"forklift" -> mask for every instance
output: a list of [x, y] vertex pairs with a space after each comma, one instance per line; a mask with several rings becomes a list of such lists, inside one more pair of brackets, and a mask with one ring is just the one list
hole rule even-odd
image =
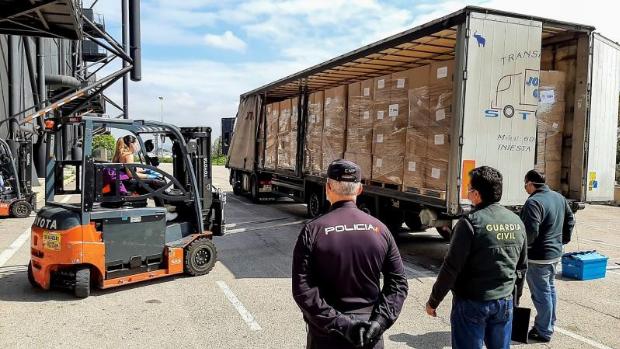
[[31, 180], [32, 170], [32, 143], [30, 140], [16, 141], [12, 140], [6, 141], [0, 138], [0, 217], [7, 217], [22, 218], [29, 217], [31, 213], [36, 207], [36, 194], [32, 190], [32, 184]]
[[[225, 203], [225, 194], [212, 186], [211, 157], [211, 129], [207, 127], [181, 128], [160, 122], [89, 117], [56, 117], [45, 121], [48, 148], [46, 154], [45, 206], [39, 210], [31, 229], [31, 260], [28, 267], [28, 279], [32, 285], [43, 289], [60, 288], [71, 289], [77, 298], [89, 297], [92, 286], [104, 289], [185, 273], [194, 276], [208, 274], [215, 265], [217, 253], [212, 237], [224, 233], [223, 207]], [[136, 163], [111, 163], [93, 158], [93, 134], [102, 130], [118, 130], [135, 136], [140, 145]], [[145, 140], [150, 137], [159, 137], [172, 141], [173, 173], [168, 173], [153, 165], [153, 159], [143, 152]], [[82, 136], [82, 160], [62, 160], [63, 130], [63, 126], [78, 125]], [[76, 174], [74, 182], [65, 183], [63, 175], [65, 168], [73, 168]], [[79, 196], [80, 200], [56, 200], [55, 195]], [[157, 178], [160, 184], [156, 186], [139, 174], [148, 173], [150, 178]]]

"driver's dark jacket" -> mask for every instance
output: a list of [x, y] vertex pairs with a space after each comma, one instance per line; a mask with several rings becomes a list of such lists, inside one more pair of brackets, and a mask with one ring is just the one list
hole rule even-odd
[[[338, 332], [343, 333], [352, 320], [350, 314], [367, 314], [364, 319], [377, 320], [385, 330], [394, 323], [399, 315], [408, 291], [408, 285], [401, 258], [392, 234], [380, 221], [358, 209], [353, 201], [341, 201], [332, 205], [330, 212], [306, 224], [299, 236], [294, 250], [292, 270], [292, 293], [296, 302], [301, 309], [309, 330], [309, 336], [321, 337], [333, 335]], [[380, 286], [380, 273], [384, 274], [384, 287]]]

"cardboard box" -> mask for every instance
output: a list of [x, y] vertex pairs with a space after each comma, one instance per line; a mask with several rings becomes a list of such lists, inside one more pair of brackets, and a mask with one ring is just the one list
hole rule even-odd
[[431, 87], [429, 95], [429, 126], [440, 126], [449, 128], [451, 124], [453, 113], [452, 103], [453, 104], [452, 86], [438, 86], [436, 87]]
[[546, 184], [553, 190], [557, 191], [561, 190], [561, 161], [546, 161], [544, 168], [544, 174], [546, 178]]
[[539, 94], [541, 103], [552, 103], [558, 101], [564, 102], [566, 93], [566, 73], [561, 71], [549, 71], [541, 70], [539, 78], [540, 76]]
[[409, 188], [414, 188], [418, 189], [422, 188], [424, 184], [425, 170], [426, 159], [423, 157], [419, 157], [408, 153], [404, 161], [403, 189], [405, 191]]
[[291, 99], [286, 99], [286, 100], [279, 102], [279, 109], [280, 111], [278, 124], [279, 124], [278, 130], [278, 134], [288, 132], [291, 130], [291, 122], [292, 104]]
[[373, 116], [373, 127], [389, 126], [391, 123], [390, 119], [388, 119], [389, 111], [389, 101], [381, 102], [374, 101], [372, 110]]
[[423, 130], [415, 128], [408, 128], [406, 131], [406, 142], [405, 155], [409, 157], [423, 158], [426, 157], [428, 149], [428, 139], [427, 134]]
[[411, 127], [421, 128], [428, 127], [430, 122], [430, 98], [428, 85], [409, 90], [408, 93], [409, 107], [408, 126]]
[[347, 86], [339, 86], [325, 91], [324, 106], [324, 110], [322, 151], [322, 163], [321, 172], [324, 172], [332, 161], [338, 159], [342, 159], [344, 155], [345, 143], [346, 116]]
[[445, 191], [447, 187], [447, 181], [448, 161], [440, 161], [429, 159], [427, 159], [425, 170], [425, 177], [424, 188], [434, 190], [441, 191]]
[[362, 153], [371, 154], [372, 150], [373, 136], [373, 128], [361, 128], [347, 128], [347, 134], [346, 151], [354, 153]]
[[290, 150], [291, 146], [291, 137], [290, 133], [280, 133], [278, 136], [277, 163], [277, 169], [286, 170], [294, 170], [293, 161], [295, 160], [291, 159], [291, 154]]
[[390, 93], [391, 79], [391, 75], [385, 75], [378, 77], [374, 78], [374, 97], [373, 99], [375, 103], [389, 103]]
[[375, 115], [373, 107], [374, 89], [374, 79], [369, 79], [361, 82], [361, 98], [359, 114], [360, 114], [359, 122], [358, 127], [373, 127], [373, 123], [375, 118]]
[[410, 90], [415, 89], [421, 87], [429, 86], [430, 82], [430, 65], [427, 65], [420, 67], [409, 70], [410, 74], [410, 78], [409, 87]]
[[384, 183], [401, 185], [403, 177], [403, 168], [404, 156], [383, 156], [373, 155], [372, 180]]
[[364, 153], [346, 152], [345, 155], [345, 159], [351, 161], [355, 163], [360, 167], [362, 174], [362, 179], [370, 179], [372, 172], [372, 155], [368, 153]]
[[449, 134], [444, 127], [430, 127], [424, 130], [427, 135], [428, 150], [427, 151], [427, 158], [440, 161], [448, 161], [450, 153], [450, 141]]
[[278, 155], [278, 141], [279, 119], [279, 103], [273, 103], [267, 105], [265, 110], [266, 114], [266, 131], [265, 135], [266, 139], [264, 167], [268, 169], [274, 169], [277, 167]]
[[408, 96], [408, 92], [410, 84], [411, 74], [411, 70], [407, 70], [391, 74], [390, 86], [390, 103], [406, 103]]
[[305, 149], [304, 166], [304, 173], [320, 174], [322, 165], [322, 142], [323, 126], [324, 110], [323, 108], [324, 92], [320, 91], [310, 94], [308, 102], [308, 110], [307, 133], [305, 138], [304, 151]]
[[453, 85], [453, 79], [455, 64], [454, 60], [450, 60], [446, 61], [438, 62], [431, 63], [430, 68], [430, 74], [429, 85], [433, 86], [438, 85]]
[[372, 151], [373, 155], [380, 156], [390, 155], [395, 156], [401, 156], [405, 155], [406, 135], [406, 128], [394, 129], [391, 127], [376, 127], [373, 132], [373, 143]]
[[562, 154], [562, 133], [556, 132], [546, 132], [542, 133], [539, 133], [539, 154], [541, 150], [544, 151], [544, 162], [553, 161], [560, 161]]
[[347, 117], [347, 128], [359, 127], [360, 119], [360, 114], [362, 102], [361, 89], [361, 83], [357, 82], [352, 84], [349, 84], [348, 89]]

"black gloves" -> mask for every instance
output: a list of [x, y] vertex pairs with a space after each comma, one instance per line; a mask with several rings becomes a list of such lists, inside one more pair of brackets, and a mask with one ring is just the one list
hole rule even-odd
[[378, 339], [382, 334], [384, 330], [383, 329], [379, 322], [375, 321], [370, 321], [365, 323], [369, 326], [368, 327], [365, 334], [365, 342], [367, 343], [372, 342]]
[[368, 328], [368, 323], [364, 321], [352, 320], [350, 325], [346, 329], [343, 335], [347, 341], [348, 341], [352, 344], [357, 347], [363, 347], [365, 343], [365, 339]]

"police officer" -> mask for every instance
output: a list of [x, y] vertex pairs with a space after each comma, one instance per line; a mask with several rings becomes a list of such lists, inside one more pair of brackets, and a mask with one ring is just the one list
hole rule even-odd
[[[342, 160], [336, 160], [330, 164], [327, 172], [326, 195], [331, 205], [330, 212], [306, 224], [299, 236], [294, 250], [292, 272], [292, 291], [294, 299], [300, 308], [308, 327], [307, 348], [383, 348], [382, 333], [396, 321], [407, 294], [408, 286], [399, 252], [391, 233], [380, 221], [358, 209], [356, 205], [356, 198], [362, 192], [360, 167], [353, 162]], [[380, 287], [380, 273], [384, 274], [384, 287]]]
[[473, 169], [469, 174], [470, 184], [468, 190], [468, 198], [475, 207], [469, 215], [460, 219], [455, 226], [450, 246], [426, 306], [426, 312], [432, 316], [436, 316], [436, 309], [449, 290], [453, 290], [453, 303], [451, 315], [452, 337], [452, 348], [482, 348], [484, 342], [489, 349], [509, 348], [511, 340], [513, 300], [517, 278], [523, 280], [527, 266], [527, 242], [524, 224], [518, 216], [499, 204], [502, 194], [502, 175], [494, 168], [483, 166]]

